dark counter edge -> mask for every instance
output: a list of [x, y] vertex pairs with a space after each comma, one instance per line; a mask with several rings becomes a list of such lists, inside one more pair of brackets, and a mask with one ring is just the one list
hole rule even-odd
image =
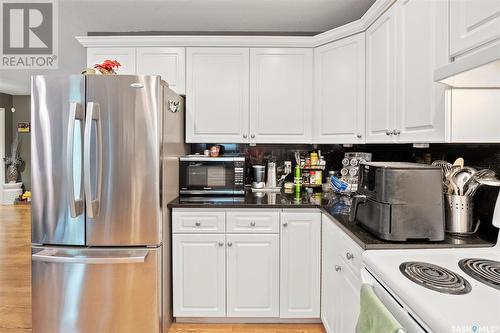
[[[211, 204], [192, 202], [181, 202], [176, 198], [166, 205], [168, 209], [183, 208], [194, 208], [198, 209], [202, 208], [213, 209], [273, 209], [318, 209], [323, 213], [327, 215], [330, 221], [334, 223], [340, 228], [355, 242], [364, 250], [384, 250], [407, 249], [427, 249], [450, 248], [485, 248], [495, 246], [495, 243], [483, 239], [465, 244], [453, 244], [445, 242], [431, 242], [427, 243], [417, 242], [389, 242], [375, 237], [359, 226], [354, 223], [347, 221], [347, 216], [340, 218], [332, 213], [328, 208], [322, 205], [309, 203], [305, 204], [257, 204], [239, 203], [231, 202]], [[446, 239], [460, 239], [446, 233]], [[363, 241], [360, 237], [371, 238], [370, 242]], [[470, 241], [471, 237], [463, 237], [464, 241]]]

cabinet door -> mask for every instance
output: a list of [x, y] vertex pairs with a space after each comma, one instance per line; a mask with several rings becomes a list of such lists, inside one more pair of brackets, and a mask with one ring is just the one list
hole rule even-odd
[[249, 234], [227, 234], [227, 317], [279, 317], [279, 235]]
[[366, 87], [367, 91], [366, 112], [366, 142], [376, 143], [393, 142], [392, 128], [394, 128], [395, 78], [394, 64], [395, 60], [395, 26], [394, 7], [391, 7], [370, 26], [366, 31], [366, 52], [367, 68]]
[[264, 49], [257, 48], [250, 50], [250, 132], [251, 142], [262, 143], [311, 143], [312, 99], [312, 49]]
[[137, 48], [137, 74], [148, 75], [160, 75], [162, 79], [168, 82], [169, 87], [179, 94], [185, 94], [185, 48], [175, 48], [153, 47], [145, 47], [143, 48]]
[[204, 48], [187, 48], [186, 79], [186, 141], [200, 143], [243, 143], [248, 141], [249, 73], [249, 48]]
[[221, 234], [217, 235], [209, 234], [200, 235], [196, 234], [173, 234], [173, 313], [175, 317], [225, 317], [226, 294], [225, 285], [225, 235]]
[[320, 269], [321, 261], [320, 254], [321, 250], [320, 246], [321, 232], [321, 212], [283, 212], [281, 218], [282, 227], [281, 232], [280, 275], [280, 318], [320, 318]]
[[486, 43], [495, 39], [500, 38], [500, 1], [496, 0], [452, 0], [450, 3], [450, 56], [455, 56]]
[[[354, 274], [348, 268], [343, 266], [340, 263], [340, 270], [336, 271], [337, 275], [334, 279], [334, 283], [338, 283], [337, 287], [338, 297], [336, 305], [337, 321], [338, 327], [335, 332], [356, 332], [356, 326], [360, 311], [360, 293], [361, 283], [358, 277]], [[341, 258], [339, 255], [335, 262], [342, 263]]]
[[95, 64], [99, 64], [108, 59], [113, 60], [117, 60], [121, 65], [116, 72], [119, 74], [136, 74], [136, 52], [135, 48], [123, 48], [118, 47], [114, 48], [87, 48], [87, 68], [93, 68]]
[[365, 125], [365, 34], [362, 33], [339, 40], [314, 49], [315, 85], [315, 97], [313, 131], [313, 143], [364, 143]]
[[445, 121], [447, 105], [445, 95], [446, 87], [442, 84], [434, 82], [433, 76], [435, 68], [445, 65], [448, 61], [447, 41], [448, 37], [448, 1], [441, 1], [402, 0], [394, 5], [396, 13], [396, 83], [395, 87], [396, 95], [396, 115], [395, 136], [399, 142], [443, 142], [445, 138]]
[[333, 222], [323, 216], [322, 221], [322, 241], [321, 243], [322, 249], [321, 292], [321, 319], [327, 333], [332, 333], [341, 332], [336, 325], [335, 316], [336, 307], [335, 303], [340, 294], [339, 293], [337, 281], [339, 277], [335, 270], [335, 262], [336, 258], [334, 248], [333, 246], [335, 242], [335, 229], [333, 226]]

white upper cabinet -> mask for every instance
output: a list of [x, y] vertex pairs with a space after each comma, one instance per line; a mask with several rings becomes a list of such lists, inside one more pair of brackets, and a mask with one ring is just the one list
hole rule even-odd
[[136, 74], [136, 53], [135, 48], [87, 48], [87, 68], [93, 68], [97, 64], [102, 63], [103, 61], [108, 59], [113, 60], [117, 60], [121, 65], [116, 72], [119, 74]]
[[281, 219], [281, 257], [280, 268], [281, 272], [280, 277], [280, 318], [320, 318], [320, 301], [321, 229], [321, 213], [318, 211], [299, 211], [289, 212], [282, 212]]
[[186, 142], [244, 143], [248, 141], [249, 77], [249, 48], [187, 48], [186, 87]]
[[279, 317], [279, 234], [229, 234], [226, 236], [227, 242], [227, 317]]
[[366, 128], [367, 137], [366, 141], [372, 143], [397, 142], [420, 143], [442, 142], [446, 141], [448, 106], [445, 86], [434, 82], [433, 76], [434, 70], [448, 62], [447, 49], [447, 19], [448, 5], [446, 1], [401, 0], [397, 2], [373, 23], [366, 32], [367, 81]]
[[371, 25], [366, 31], [366, 94], [366, 142], [375, 142], [380, 143], [389, 142], [393, 142], [392, 130], [394, 125], [395, 101], [395, 70], [394, 66], [395, 58], [395, 12], [394, 6], [390, 8]]
[[319, 47], [314, 50], [314, 61], [315, 91], [313, 127], [313, 143], [364, 143], [365, 123], [365, 36], [363, 32]]
[[311, 143], [312, 101], [312, 70], [313, 56], [312, 49], [293, 48], [279, 49], [256, 48], [250, 50], [250, 141], [257, 143]]
[[450, 22], [450, 56], [456, 56], [500, 37], [500, 0], [450, 0], [449, 6]]
[[399, 142], [443, 142], [445, 138], [445, 121], [447, 106], [445, 95], [446, 85], [434, 82], [433, 75], [435, 69], [448, 63], [448, 21], [448, 1], [401, 0], [395, 3], [396, 19], [396, 82], [395, 86], [396, 98], [395, 110], [396, 118], [395, 126], [391, 129]]
[[137, 74], [148, 75], [160, 75], [162, 79], [168, 82], [170, 88], [179, 94], [185, 94], [185, 48], [146, 47], [141, 48], [137, 48]]

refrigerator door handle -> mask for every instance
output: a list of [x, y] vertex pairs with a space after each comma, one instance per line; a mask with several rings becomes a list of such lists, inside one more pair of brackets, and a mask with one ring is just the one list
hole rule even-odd
[[80, 192], [78, 198], [75, 198], [74, 187], [75, 188], [73, 170], [74, 172], [74, 144], [75, 124], [75, 120], [78, 120], [83, 126], [84, 115], [82, 105], [73, 101], [70, 105], [70, 110], [68, 132], [67, 140], [66, 167], [67, 177], [69, 186], [70, 196], [69, 204], [71, 217], [75, 218], [83, 213], [84, 204], [83, 203], [83, 178], [80, 174]]
[[[87, 105], [87, 112], [85, 124], [84, 147], [84, 162], [85, 196], [88, 218], [94, 218], [99, 214], [102, 182], [102, 129], [100, 115], [100, 107], [98, 103], [90, 102]], [[96, 197], [92, 199], [91, 165], [90, 159], [91, 155], [91, 150], [90, 146], [91, 142], [92, 126], [92, 121], [96, 121], [96, 135], [97, 143], [96, 141], [97, 157], [97, 184]]]
[[148, 254], [149, 250], [134, 250], [126, 256], [119, 256], [113, 255], [113, 251], [107, 252], [101, 252], [97, 254], [85, 253], [85, 255], [63, 255], [56, 249], [44, 249], [32, 255], [32, 260], [34, 261], [58, 263], [92, 264], [115, 264], [138, 263], [144, 263]]

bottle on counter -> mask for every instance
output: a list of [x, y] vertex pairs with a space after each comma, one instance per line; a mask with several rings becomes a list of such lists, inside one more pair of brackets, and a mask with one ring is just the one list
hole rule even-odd
[[295, 168], [295, 175], [294, 179], [295, 187], [295, 193], [299, 193], [301, 192], [301, 188], [302, 176], [301, 170], [299, 165], [296, 165]]
[[316, 152], [311, 152], [310, 157], [310, 165], [313, 166], [317, 166], [319, 164], [319, 160], [318, 155]]

